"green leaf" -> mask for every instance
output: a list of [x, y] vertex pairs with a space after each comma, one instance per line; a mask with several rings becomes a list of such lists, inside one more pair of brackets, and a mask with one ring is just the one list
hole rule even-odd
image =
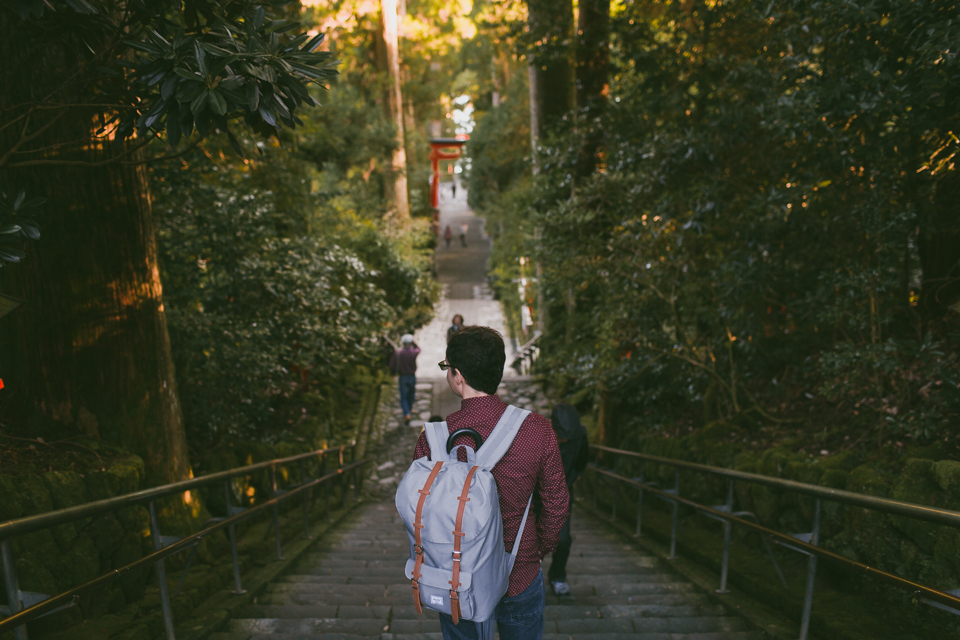
[[217, 90], [212, 89], [209, 91], [211, 108], [213, 112], [219, 115], [225, 115], [227, 111], [227, 103]]
[[259, 83], [255, 81], [248, 82], [245, 90], [246, 98], [247, 96], [249, 110], [253, 112], [257, 111], [260, 99], [260, 94]]
[[257, 6], [255, 13], [253, 23], [254, 28], [258, 30], [262, 27], [264, 22], [266, 13], [263, 6]]
[[174, 73], [178, 76], [184, 79], [189, 81], [201, 83], [205, 83], [205, 81], [200, 75], [195, 72], [185, 69], [178, 68], [174, 69]]
[[322, 43], [326, 35], [322, 33], [315, 36], [308, 42], [304, 46], [300, 51], [313, 52]]
[[165, 100], [169, 100], [175, 91], [178, 83], [178, 76], [175, 74], [170, 74], [165, 78], [161, 84], [161, 97]]
[[26, 256], [20, 251], [11, 247], [4, 247], [0, 246], [0, 260], [13, 263], [17, 263]]
[[199, 43], [194, 42], [194, 47], [195, 55], [197, 60], [199, 71], [202, 76], [206, 76], [208, 75], [206, 63], [206, 55]]
[[242, 148], [234, 135], [229, 129], [224, 129], [227, 135], [230, 143], [235, 152], [242, 158], [245, 157]]
[[26, 194], [24, 190], [21, 190], [18, 194], [14, 202], [13, 207], [13, 211], [17, 211], [24, 202], [25, 200]]
[[201, 43], [201, 47], [208, 52], [216, 56], [223, 57], [230, 57], [236, 54], [211, 44], [207, 43]]
[[154, 45], [141, 42], [131, 41], [125, 41], [125, 44], [130, 48], [143, 53], [151, 54], [157, 56], [161, 56], [163, 52]]
[[12, 222], [5, 222], [0, 224], [0, 235], [11, 234], [16, 234], [20, 232], [22, 227]]
[[269, 125], [273, 127], [277, 127], [277, 121], [275, 115], [271, 109], [267, 108], [261, 104], [258, 111], [261, 116]]
[[204, 111], [210, 96], [210, 89], [204, 89], [192, 102], [189, 109], [197, 116]]
[[174, 104], [168, 114], [166, 121], [166, 135], [169, 146], [173, 148], [177, 148], [182, 136], [182, 130], [180, 124], [180, 120], [179, 105]]

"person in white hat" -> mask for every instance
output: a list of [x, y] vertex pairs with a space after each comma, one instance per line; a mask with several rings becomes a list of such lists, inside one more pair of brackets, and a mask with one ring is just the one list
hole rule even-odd
[[395, 375], [400, 374], [398, 383], [401, 408], [403, 412], [405, 422], [409, 423], [411, 419], [411, 412], [415, 400], [416, 384], [416, 359], [420, 352], [420, 348], [415, 344], [413, 334], [404, 334], [401, 339], [401, 348], [394, 351], [389, 364], [391, 373]]

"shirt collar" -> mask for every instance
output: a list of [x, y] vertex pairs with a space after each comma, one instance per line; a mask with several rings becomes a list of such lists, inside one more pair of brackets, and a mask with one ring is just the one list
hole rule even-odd
[[484, 407], [497, 405], [498, 404], [503, 404], [498, 395], [494, 394], [492, 395], [480, 396], [461, 400], [461, 410], [475, 410]]

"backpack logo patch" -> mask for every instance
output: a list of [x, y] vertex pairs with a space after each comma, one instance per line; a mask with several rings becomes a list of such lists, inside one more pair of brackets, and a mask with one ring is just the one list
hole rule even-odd
[[443, 596], [431, 595], [430, 598], [430, 604], [433, 605], [439, 606], [443, 606]]

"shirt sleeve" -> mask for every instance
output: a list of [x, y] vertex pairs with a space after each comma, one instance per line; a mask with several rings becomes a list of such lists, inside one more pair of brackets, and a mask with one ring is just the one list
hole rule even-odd
[[566, 484], [563, 466], [556, 437], [548, 421], [541, 416], [534, 414], [533, 418], [540, 422], [541, 441], [544, 445], [537, 481], [537, 491], [542, 503], [542, 507], [537, 522], [540, 558], [554, 551], [558, 543], [561, 530], [569, 515], [569, 494]]
[[424, 457], [429, 457], [430, 453], [430, 449], [426, 439], [425, 431], [422, 431], [419, 436], [414, 450], [413, 461]]

